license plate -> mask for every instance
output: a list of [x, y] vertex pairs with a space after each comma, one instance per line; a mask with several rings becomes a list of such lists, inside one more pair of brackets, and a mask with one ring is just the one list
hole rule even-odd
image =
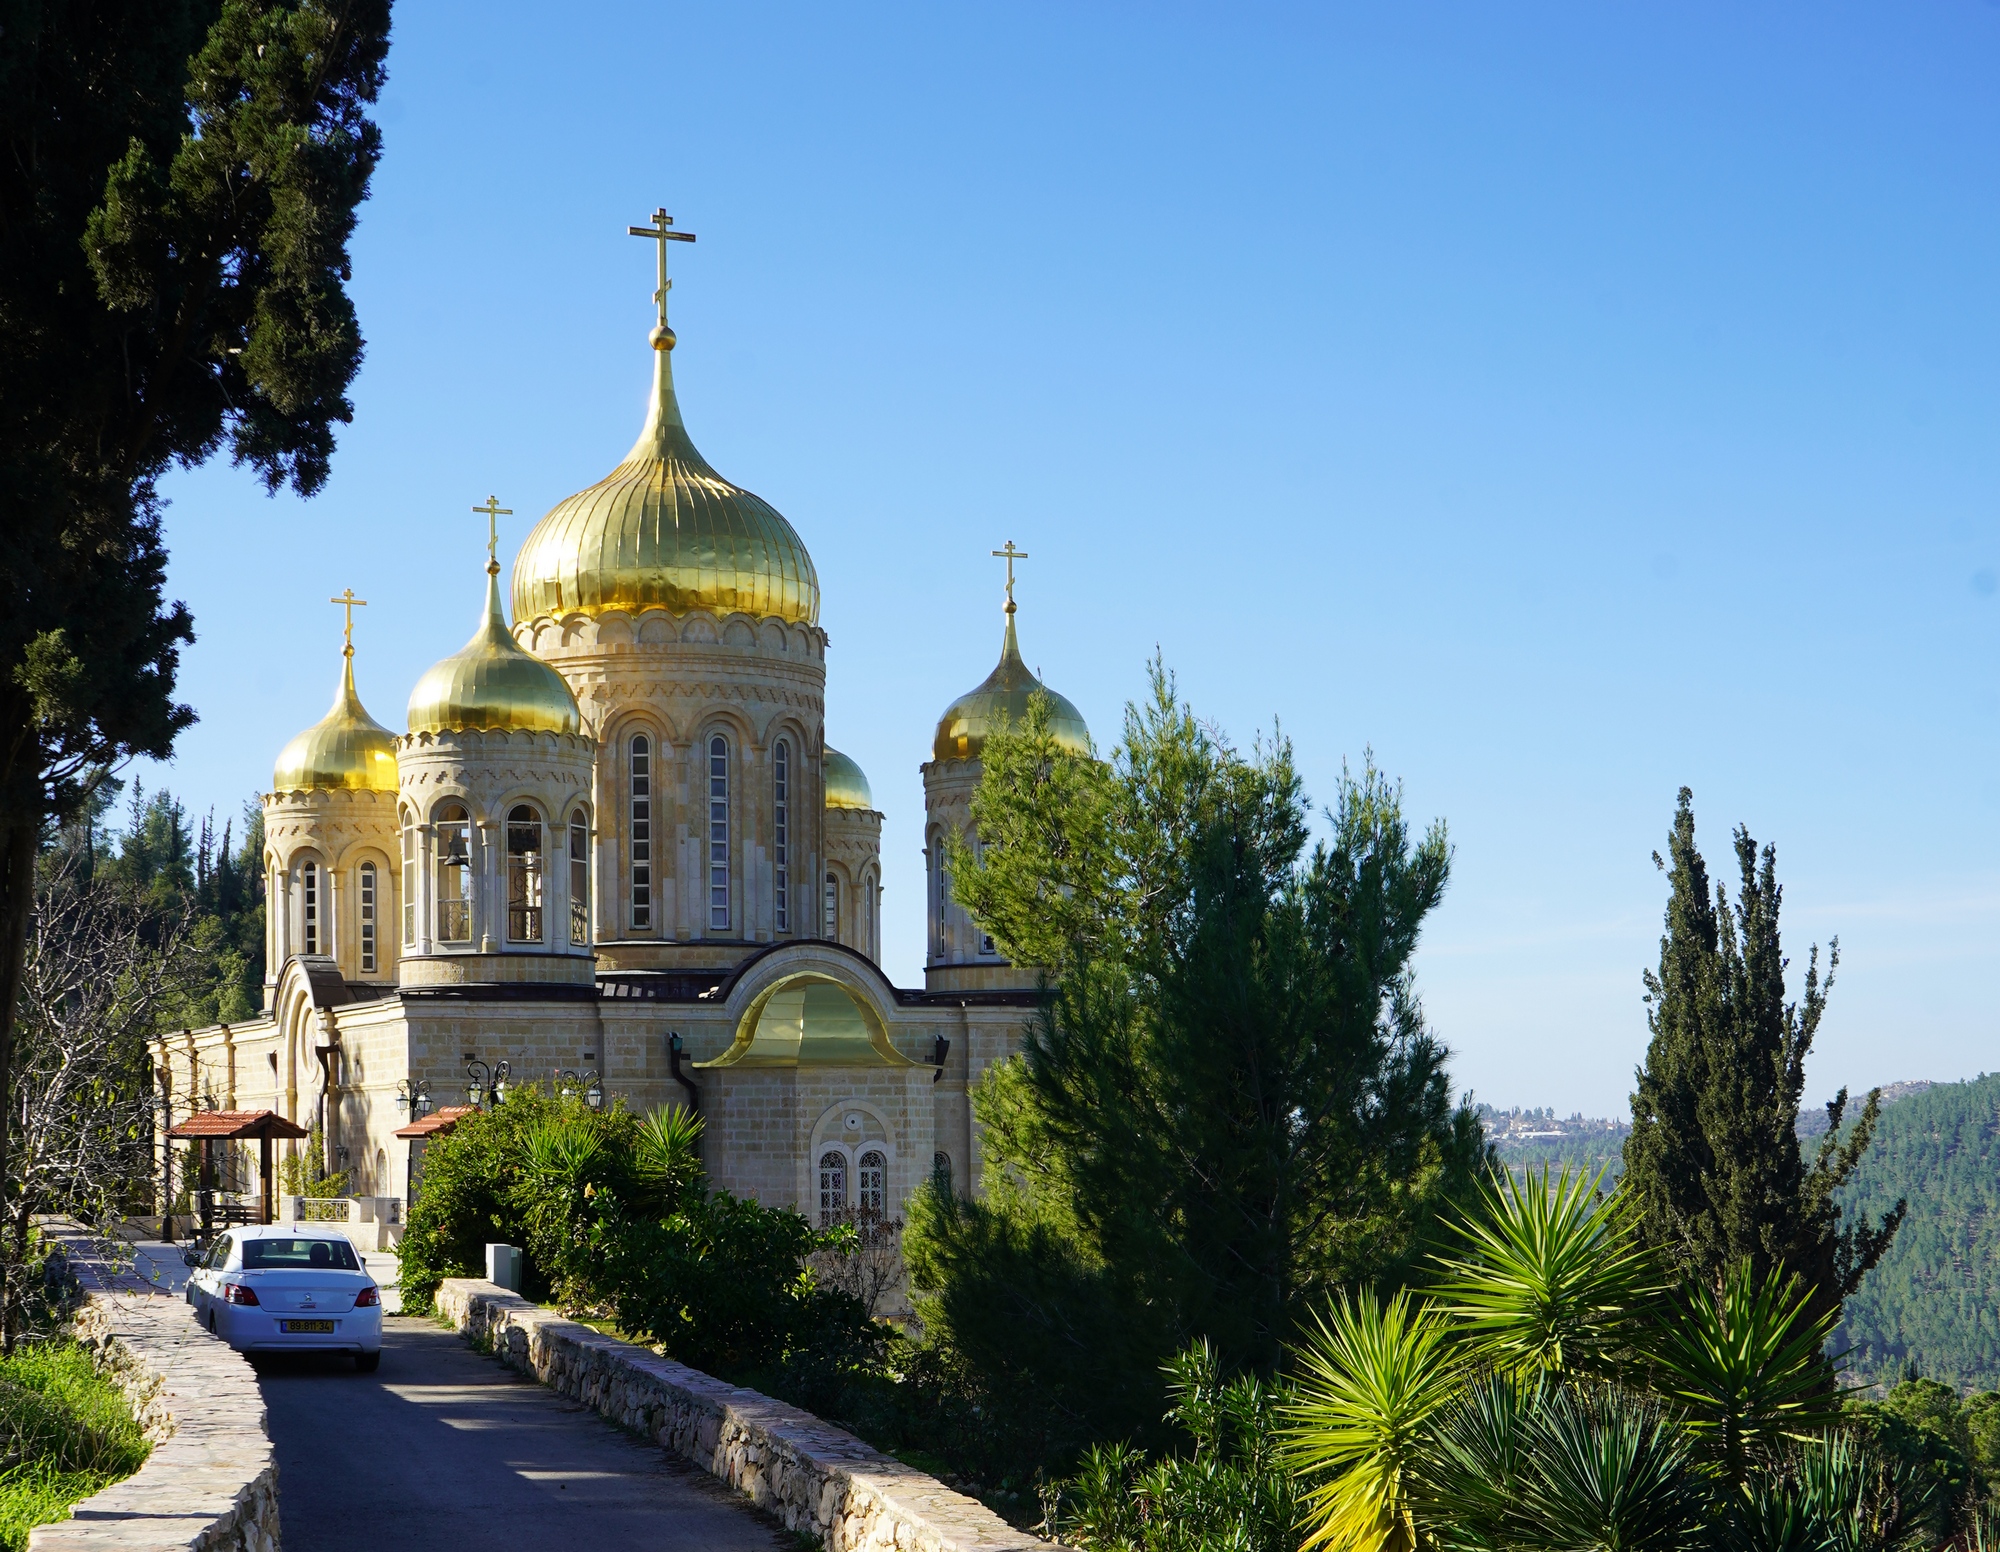
[[286, 1334], [332, 1334], [335, 1329], [335, 1324], [332, 1320], [306, 1319], [304, 1320], [284, 1320], [280, 1322], [281, 1331]]

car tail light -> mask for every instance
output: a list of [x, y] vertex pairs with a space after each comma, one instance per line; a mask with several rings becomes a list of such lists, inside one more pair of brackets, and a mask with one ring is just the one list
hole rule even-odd
[[354, 1307], [358, 1308], [378, 1306], [380, 1302], [378, 1287], [370, 1285], [361, 1290], [357, 1295], [354, 1302]]
[[224, 1287], [224, 1298], [226, 1302], [236, 1305], [249, 1306], [257, 1306], [260, 1302], [254, 1289], [246, 1285], [235, 1283], [226, 1283]]

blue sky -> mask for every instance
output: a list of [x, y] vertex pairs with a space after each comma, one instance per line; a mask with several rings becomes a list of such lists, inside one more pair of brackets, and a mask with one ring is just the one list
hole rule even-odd
[[921, 981], [920, 780], [934, 719], [998, 654], [1001, 541], [1020, 543], [1023, 651], [1109, 737], [1157, 647], [1197, 709], [1245, 742], [1279, 718], [1319, 799], [1371, 748], [1419, 818], [1449, 821], [1456, 874], [1419, 957], [1423, 994], [1462, 1084], [1495, 1103], [1620, 1112], [1646, 1041], [1639, 973], [1656, 955], [1665, 884], [1650, 862], [1685, 782], [1713, 866], [1738, 821], [1777, 845], [1794, 956], [1838, 933], [1844, 959], [1808, 1091], [1992, 1068], [2000, 908], [2000, 513], [2000, 7], [1912, 4], [841, 7], [404, 4], [381, 111], [388, 147], [356, 240], [354, 289], [369, 350], [329, 486], [312, 502], [270, 497], [226, 462], [169, 481], [173, 587], [198, 620], [182, 688], [202, 716], [158, 782], [223, 815], [268, 783], [275, 752], [331, 698], [343, 586], [372, 601], [356, 623], [361, 695], [393, 727], [420, 671], [469, 636], [479, 604], [485, 525], [467, 509], [491, 490], [514, 510], [502, 557], [546, 508], [609, 471], [638, 429], [649, 363], [651, 248], [623, 231], [662, 203], [701, 241], [675, 250], [676, 373], [692, 436], [716, 468], [785, 511], [816, 558], [829, 634], [827, 737], [863, 763], [885, 815], [885, 960], [903, 985]]

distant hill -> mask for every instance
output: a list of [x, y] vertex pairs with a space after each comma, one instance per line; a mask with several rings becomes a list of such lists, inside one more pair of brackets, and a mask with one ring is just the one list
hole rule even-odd
[[1502, 1111], [1481, 1104], [1476, 1111], [1501, 1162], [1511, 1168], [1537, 1170], [1546, 1165], [1557, 1171], [1565, 1165], [1579, 1165], [1593, 1174], [1609, 1166], [1612, 1182], [1622, 1173], [1622, 1147], [1630, 1128], [1629, 1121], [1582, 1117], [1579, 1113], [1563, 1120], [1546, 1108]]
[[1921, 1375], [1963, 1388], [2000, 1389], [2000, 1073], [1956, 1084], [1896, 1085], [1906, 1094], [1882, 1112], [1875, 1141], [1841, 1197], [1843, 1212], [1876, 1220], [1901, 1196], [1909, 1201], [1909, 1216], [1883, 1261], [1848, 1301], [1833, 1349], [1851, 1348], [1848, 1364], [1856, 1379], [1891, 1383], [1913, 1359]]

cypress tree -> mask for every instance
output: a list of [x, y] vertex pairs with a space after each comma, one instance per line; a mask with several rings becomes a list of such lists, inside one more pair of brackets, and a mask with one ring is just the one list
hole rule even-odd
[[1871, 1092], [1857, 1121], [1843, 1132], [1848, 1093], [1843, 1089], [1827, 1106], [1830, 1127], [1809, 1163], [1801, 1149], [1796, 1127], [1807, 1059], [1838, 966], [1838, 939], [1830, 942], [1824, 978], [1814, 944], [1798, 1001], [1787, 1001], [1774, 846], [1759, 847], [1745, 827], [1733, 834], [1741, 881], [1735, 903], [1711, 880], [1695, 840], [1691, 790], [1682, 788], [1665, 859], [1653, 854], [1670, 885], [1658, 970], [1644, 975], [1651, 1042], [1631, 1099], [1633, 1126], [1624, 1151], [1627, 1184], [1641, 1202], [1643, 1235], [1685, 1272], [1717, 1286], [1729, 1266], [1748, 1260], [1759, 1278], [1781, 1266], [1802, 1277], [1813, 1290], [1815, 1311], [1838, 1307], [1885, 1251], [1905, 1211], [1901, 1202], [1877, 1225], [1842, 1226], [1835, 1196], [1869, 1145], [1879, 1112], [1879, 1090]]

